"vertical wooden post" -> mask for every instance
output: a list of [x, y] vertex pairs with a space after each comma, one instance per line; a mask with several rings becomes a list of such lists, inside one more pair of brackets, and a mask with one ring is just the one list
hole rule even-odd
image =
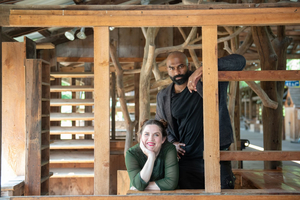
[[[140, 75], [141, 74], [138, 73], [134, 74], [134, 91], [135, 95], [134, 99], [135, 105], [135, 120], [138, 122], [139, 122], [139, 89]], [[136, 123], [135, 129], [135, 133], [137, 133], [139, 129], [139, 124], [140, 123]], [[134, 69], [138, 69], [139, 67], [139, 63], [134, 63]], [[135, 139], [137, 140], [136, 136]]]
[[111, 139], [113, 140], [115, 139], [116, 125], [115, 117], [116, 113], [116, 76], [115, 72], [112, 72], [111, 75], [111, 96], [112, 100], [111, 117], [112, 120], [111, 125], [111, 137], [112, 135]]
[[[2, 124], [2, 28], [0, 25], [0, 95], [1, 93], [0, 98], [0, 123]], [[0, 127], [0, 177], [1, 177], [2, 177], [1, 170], [2, 170], [1, 168], [2, 164], [1, 160], [2, 162], [2, 125]], [[1, 187], [1, 178], [0, 178], [0, 189]], [[1, 198], [1, 193], [0, 196]]]
[[[93, 71], [91, 69], [91, 63], [84, 63], [84, 70], [85, 72], [89, 72]], [[84, 80], [84, 84], [88, 86], [93, 84], [91, 83], [93, 82], [91, 78], [85, 78]], [[93, 99], [93, 95], [92, 92], [85, 92], [85, 99]], [[85, 113], [92, 113], [92, 106], [85, 106]], [[86, 126], [92, 126], [92, 121], [85, 121], [84, 124]], [[84, 139], [92, 139], [92, 135], [88, 134], [86, 134], [85, 136], [84, 134]]]
[[220, 162], [219, 139], [219, 113], [218, 90], [218, 65], [217, 61], [218, 57], [217, 38], [217, 26], [202, 26], [203, 44], [203, 91], [204, 125], [204, 149], [205, 171], [205, 192], [210, 193], [216, 193], [221, 192], [220, 181]]
[[94, 98], [94, 155], [94, 195], [109, 195], [109, 182], [110, 146], [110, 137], [109, 135], [110, 131], [109, 127], [110, 123], [109, 102], [109, 31], [108, 27], [94, 27]]

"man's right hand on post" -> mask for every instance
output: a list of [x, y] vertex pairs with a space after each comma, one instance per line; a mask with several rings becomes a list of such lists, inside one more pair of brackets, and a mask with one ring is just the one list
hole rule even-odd
[[185, 144], [184, 143], [174, 142], [173, 141], [173, 145], [176, 147], [177, 153], [177, 155], [180, 160], [180, 157], [181, 159], [180, 154], [183, 155], [184, 155], [185, 151], [185, 150], [181, 148], [181, 146], [185, 146]]

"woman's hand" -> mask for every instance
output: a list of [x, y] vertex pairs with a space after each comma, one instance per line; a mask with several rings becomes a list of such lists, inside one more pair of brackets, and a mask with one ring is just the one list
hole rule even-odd
[[200, 67], [196, 70], [193, 72], [193, 74], [189, 77], [187, 86], [191, 94], [193, 91], [197, 91], [196, 87], [198, 82], [202, 77], [203, 71], [202, 65], [201, 63], [201, 67]]
[[141, 140], [140, 143], [140, 147], [144, 154], [148, 157], [152, 156], [155, 157], [155, 153], [152, 151], [148, 150], [145, 146]]

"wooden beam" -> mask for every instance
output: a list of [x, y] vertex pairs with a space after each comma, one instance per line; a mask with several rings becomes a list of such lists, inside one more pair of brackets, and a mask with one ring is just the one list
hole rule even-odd
[[258, 80], [265, 81], [275, 81], [296, 80], [300, 80], [300, 70], [266, 70], [262, 71], [220, 71], [218, 72], [219, 76], [219, 81], [254, 81]]
[[9, 17], [9, 24], [0, 24], [0, 25], [18, 27], [38, 27], [45, 26], [52, 27], [63, 26], [67, 27], [92, 26], [137, 27], [151, 26], [153, 27], [194, 26], [217, 25], [233, 26], [242, 25], [252, 26], [261, 25], [290, 25], [299, 23], [300, 19], [299, 11], [300, 9], [299, 4], [295, 4], [296, 6], [292, 7], [270, 8], [256, 8], [234, 9], [223, 9], [221, 13], [219, 9], [195, 10], [125, 10], [104, 10], [106, 11], [79, 10], [11, 10]]
[[39, 43], [41, 44], [36, 44], [36, 49], [55, 49], [55, 45], [51, 43]]
[[[55, 196], [23, 197], [6, 197], [6, 199], [11, 200], [58, 200], [56, 199], [63, 200], [125, 200], [141, 200], [139, 199], [148, 200], [155, 200], [159, 199], [168, 200], [188, 200], [192, 199], [211, 200], [229, 200], [227, 199], [236, 200], [254, 200], [252, 199], [260, 200], [258, 199], [265, 200], [298, 200], [300, 195], [287, 194], [288, 192], [280, 195], [276, 194], [268, 194], [268, 190], [261, 190], [257, 189], [253, 190], [238, 189], [236, 190], [224, 190], [223, 195], [205, 195], [203, 190], [194, 190], [187, 193], [181, 190], [175, 190], [173, 194], [167, 194], [171, 191], [162, 191], [160, 195], [156, 195], [142, 194], [144, 193], [133, 195], [125, 195], [127, 196], [122, 195], [104, 196], [58, 196], [60, 195]], [[250, 193], [246, 195], [241, 195], [241, 193]], [[296, 194], [299, 193], [295, 191]], [[194, 194], [192, 196], [189, 194]]]
[[249, 152], [245, 151], [221, 151], [220, 154], [220, 160], [225, 161], [225, 160], [229, 161], [234, 160], [240, 161], [245, 160], [251, 160], [258, 161], [256, 160], [269, 161], [283, 161], [283, 160], [287, 161], [296, 160], [300, 160], [300, 151], [254, 151]]
[[110, 114], [109, 105], [110, 105], [109, 84], [109, 31], [108, 27], [94, 27], [94, 72], [95, 76], [94, 81], [94, 103], [95, 101], [94, 110], [95, 115], [94, 120], [94, 142], [95, 146], [94, 155], [95, 159], [94, 166], [94, 172], [95, 176], [94, 181], [94, 195], [109, 195], [109, 178], [110, 176], [109, 171], [110, 159], [109, 155], [110, 147]]
[[203, 105], [204, 139], [204, 154], [203, 154], [205, 162], [205, 191], [208, 193], [215, 193], [221, 192], [220, 179], [220, 170], [219, 133], [219, 119], [218, 86], [218, 65], [217, 60], [218, 56], [217, 33], [217, 26], [202, 26], [203, 46]]
[[[1, 93], [0, 98], [0, 118], [1, 124], [3, 123], [2, 120], [2, 94], [3, 96], [2, 91], [2, 28], [0, 25], [0, 95]], [[0, 162], [0, 177], [2, 177], [2, 124], [0, 127], [0, 156], [1, 154], [0, 159], [1, 157]], [[2, 185], [0, 178], [0, 189]], [[1, 198], [1, 194], [0, 196]]]

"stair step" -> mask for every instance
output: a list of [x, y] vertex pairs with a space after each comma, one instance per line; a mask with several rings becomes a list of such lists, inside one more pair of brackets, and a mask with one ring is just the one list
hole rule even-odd
[[94, 113], [51, 113], [50, 116], [50, 121], [54, 121], [67, 120], [94, 120]]
[[94, 163], [94, 158], [93, 151], [73, 151], [64, 150], [60, 151], [51, 151], [50, 154], [50, 163]]
[[73, 73], [65, 72], [51, 72], [50, 76], [54, 77], [55, 78], [69, 78], [67, 77], [76, 78], [94, 78], [94, 73], [92, 72], [71, 72]]
[[50, 148], [51, 150], [56, 149], [94, 149], [94, 140], [88, 139], [78, 139], [74, 140], [54, 140], [54, 142], [50, 144]]
[[93, 92], [94, 90], [93, 86], [51, 86], [50, 88], [50, 92], [61, 92], [68, 91], [75, 92], [80, 91]]
[[92, 99], [51, 99], [50, 102], [50, 106], [67, 106], [65, 105], [77, 106], [81, 105], [88, 106], [93, 106], [94, 104], [94, 100]]
[[65, 127], [55, 126], [51, 126], [50, 129], [50, 135], [54, 135], [67, 134], [94, 134], [94, 127], [92, 126], [76, 127]]
[[50, 171], [53, 172], [53, 176], [50, 177], [52, 178], [63, 178], [80, 177], [94, 177], [94, 169], [92, 168], [51, 168]]

